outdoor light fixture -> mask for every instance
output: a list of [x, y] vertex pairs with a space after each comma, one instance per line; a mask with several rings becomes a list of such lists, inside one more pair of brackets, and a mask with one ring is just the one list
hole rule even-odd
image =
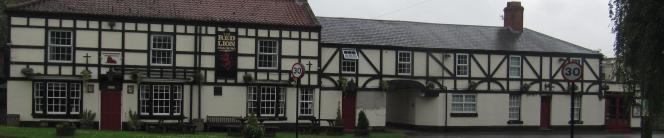
[[128, 85], [127, 88], [127, 93], [129, 94], [133, 94], [134, 92], [134, 85]]
[[94, 84], [88, 84], [87, 87], [87, 92], [89, 93], [93, 93], [94, 91]]

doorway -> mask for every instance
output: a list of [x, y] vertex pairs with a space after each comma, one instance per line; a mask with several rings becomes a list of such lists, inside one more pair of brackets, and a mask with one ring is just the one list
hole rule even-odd
[[348, 130], [353, 129], [354, 129], [355, 125], [356, 102], [356, 98], [357, 96], [356, 92], [348, 92], [347, 94], [343, 94], [342, 103], [342, 118], [344, 126], [344, 129]]
[[606, 118], [605, 123], [608, 131], [615, 132], [625, 132], [629, 131], [629, 127], [630, 121], [629, 119], [630, 115], [629, 104], [631, 100], [628, 96], [616, 95], [608, 95], [606, 99], [605, 120]]
[[101, 92], [101, 105], [100, 126], [100, 130], [111, 130], [118, 131], [122, 129], [122, 123], [121, 116], [122, 118], [121, 109], [122, 106], [121, 101], [121, 91], [113, 90], [105, 90]]
[[551, 101], [552, 97], [550, 96], [542, 96], [541, 99], [540, 124], [540, 129], [545, 130], [550, 130], [551, 128], [550, 119], [551, 121]]

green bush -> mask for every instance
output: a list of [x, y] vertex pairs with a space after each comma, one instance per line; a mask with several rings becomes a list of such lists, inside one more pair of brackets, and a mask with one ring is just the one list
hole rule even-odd
[[90, 110], [85, 110], [81, 113], [81, 117], [80, 122], [81, 128], [88, 129], [93, 128], [94, 118], [95, 120], [96, 113], [94, 113]]
[[340, 104], [341, 103], [338, 103], [338, 107], [339, 107], [337, 110], [337, 117], [335, 119], [335, 126], [342, 126], [344, 125], [343, 122], [340, 107], [341, 109]]
[[263, 137], [264, 133], [264, 132], [263, 128], [259, 125], [258, 120], [254, 114], [252, 112], [248, 118], [247, 122], [248, 122], [243, 131], [243, 134], [245, 138], [259, 138]]
[[142, 122], [140, 118], [138, 113], [131, 110], [130, 110], [128, 114], [129, 118], [128, 125], [130, 130], [139, 130], [142, 126]]
[[368, 129], [369, 125], [368, 119], [367, 118], [364, 112], [365, 111], [360, 111], [358, 115], [358, 120], [357, 120], [358, 122], [357, 127], [358, 129], [362, 129], [364, 130]]

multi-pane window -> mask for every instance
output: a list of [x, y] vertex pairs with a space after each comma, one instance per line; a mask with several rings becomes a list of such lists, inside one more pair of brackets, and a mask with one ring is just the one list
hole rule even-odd
[[456, 61], [456, 75], [459, 76], [467, 76], [469, 71], [468, 72], [469, 56], [466, 54], [457, 54]]
[[81, 103], [81, 83], [67, 82], [33, 82], [33, 102], [34, 110], [35, 114], [79, 114], [82, 106]]
[[348, 48], [344, 48], [343, 50], [342, 48], [343, 59], [348, 60], [355, 60], [359, 59], [359, 57], [357, 53], [356, 49]]
[[357, 69], [357, 60], [342, 60], [341, 71], [344, 73], [355, 73]]
[[153, 85], [145, 84], [141, 85], [140, 96], [140, 102], [139, 107], [141, 115], [151, 115], [160, 116], [181, 115], [182, 107], [182, 96], [183, 90], [182, 85], [155, 84]]
[[285, 112], [285, 88], [281, 88], [274, 86], [255, 86], [253, 87], [248, 87], [248, 94], [247, 105], [248, 109], [247, 109], [249, 113], [255, 113], [263, 117], [267, 117], [284, 116]]
[[300, 115], [305, 116], [313, 116], [313, 109], [314, 103], [313, 105], [314, 97], [314, 89], [310, 88], [303, 88], [305, 89], [301, 89], [300, 96], [299, 95], [300, 100], [299, 107], [300, 112], [299, 110]]
[[152, 64], [161, 65], [168, 65], [172, 64], [173, 58], [173, 36], [171, 35], [151, 35], [151, 47], [150, 51], [151, 57], [151, 62]]
[[257, 64], [258, 68], [265, 69], [276, 69], [279, 62], [278, 51], [278, 44], [276, 40], [259, 40], [258, 43], [257, 47], [258, 49], [258, 53], [256, 54], [257, 58]]
[[54, 30], [50, 30], [48, 36], [49, 40], [48, 41], [48, 57], [49, 61], [60, 62], [67, 62], [72, 61], [72, 55], [73, 51], [72, 42], [72, 32], [70, 31]]
[[344, 73], [355, 73], [357, 70], [357, 61], [359, 58], [359, 57], [356, 50], [354, 49], [349, 48], [346, 48], [342, 49], [343, 58], [341, 62], [341, 71]]
[[581, 104], [582, 100], [581, 98], [583, 97], [579, 96], [575, 96], [574, 99], [573, 103], [573, 107], [572, 107], [574, 111], [574, 120], [578, 121], [581, 120]]
[[397, 57], [398, 61], [397, 66], [397, 73], [400, 74], [410, 74], [412, 71], [412, 53], [409, 51], [399, 51]]
[[517, 95], [515, 94], [509, 96], [509, 115], [509, 120], [520, 120], [520, 116], [521, 102], [521, 95]]
[[509, 61], [509, 77], [516, 78], [521, 77], [521, 57], [519, 56], [510, 56]]
[[476, 108], [476, 95], [472, 94], [455, 94], [453, 95], [452, 96], [452, 113], [477, 113]]

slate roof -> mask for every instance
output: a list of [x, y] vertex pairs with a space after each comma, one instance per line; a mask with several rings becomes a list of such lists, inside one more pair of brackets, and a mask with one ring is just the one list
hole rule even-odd
[[170, 19], [198, 21], [207, 21], [237, 23], [247, 23], [273, 25], [302, 26], [307, 26], [312, 27], [319, 26], [311, 9], [307, 3], [302, 4], [298, 4], [293, 0], [33, 0], [15, 5], [10, 5], [9, 11], [16, 11], [49, 13], [54, 14], [62, 13], [69, 14], [95, 15], [128, 17]]
[[321, 43], [338, 44], [365, 45], [391, 46], [410, 47], [454, 49], [483, 50], [518, 51], [541, 52], [575, 53], [578, 54], [592, 54], [599, 55], [600, 53], [529, 29], [524, 29], [522, 33], [514, 33], [502, 27], [492, 26], [483, 26], [463, 25], [441, 24], [401, 21], [376, 20], [366, 19], [321, 17], [317, 18], [322, 27], [321, 38]]

